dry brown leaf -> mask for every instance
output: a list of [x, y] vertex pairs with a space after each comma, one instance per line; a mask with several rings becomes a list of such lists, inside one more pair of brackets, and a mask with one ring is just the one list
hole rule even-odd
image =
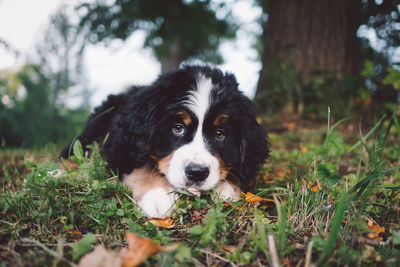
[[133, 233], [126, 233], [125, 236], [129, 246], [127, 250], [123, 251], [121, 256], [122, 260], [122, 267], [132, 267], [140, 265], [144, 261], [149, 257], [154, 254], [158, 252], [160, 248], [160, 243], [154, 243], [151, 239], [144, 237], [140, 237]]
[[159, 228], [165, 228], [169, 229], [174, 227], [175, 225], [173, 221], [168, 217], [166, 218], [153, 218], [149, 219], [149, 222], [155, 226]]
[[262, 198], [253, 194], [250, 192], [245, 193], [241, 192], [242, 197], [244, 197], [246, 202], [255, 203], [263, 202], [264, 203], [274, 203], [274, 200], [272, 199], [268, 199]]
[[385, 232], [385, 228], [383, 227], [378, 226], [375, 222], [368, 218], [365, 220], [367, 221], [367, 225], [371, 232], [367, 234], [367, 237], [371, 239], [376, 239], [382, 241], [383, 241], [383, 236]]
[[97, 246], [94, 251], [85, 255], [81, 260], [78, 267], [134, 267], [139, 265], [145, 261], [149, 257], [159, 251], [169, 251], [175, 249], [180, 245], [176, 244], [164, 247], [161, 247], [160, 243], [154, 243], [151, 239], [144, 237], [140, 237], [133, 233], [127, 233], [125, 237], [128, 243], [128, 248], [124, 248], [119, 251], [119, 253], [115, 252], [109, 251], [101, 245]]
[[107, 249], [102, 245], [98, 245], [92, 252], [87, 254], [83, 256], [79, 263], [79, 267], [118, 267], [122, 266], [122, 260], [119, 253], [105, 250]]
[[239, 248], [238, 246], [230, 245], [222, 244], [222, 248], [226, 251], [232, 253], [232, 254], [236, 252]]

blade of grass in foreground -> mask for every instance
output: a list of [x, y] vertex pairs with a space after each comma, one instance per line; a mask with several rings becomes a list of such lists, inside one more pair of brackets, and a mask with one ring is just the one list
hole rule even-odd
[[341, 193], [340, 198], [337, 204], [334, 217], [331, 224], [329, 236], [327, 241], [326, 242], [323, 254], [323, 256], [322, 260], [324, 260], [331, 254], [336, 243], [340, 228], [343, 219], [345, 208], [346, 195], [346, 190], [344, 187]]

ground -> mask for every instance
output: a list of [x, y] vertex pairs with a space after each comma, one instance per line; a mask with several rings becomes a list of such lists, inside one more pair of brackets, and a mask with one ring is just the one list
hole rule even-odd
[[[248, 191], [256, 195], [244, 192], [241, 202], [219, 202], [212, 192], [201, 197], [183, 193], [178, 200], [178, 211], [167, 221], [151, 221], [143, 217], [133, 202], [128, 189], [120, 183], [116, 174], [108, 173], [95, 144], [91, 158], [84, 156], [79, 145], [75, 145], [73, 161], [60, 163], [56, 159], [60, 146], [50, 145], [41, 149], [19, 150], [0, 148], [0, 176], [1, 182], [0, 209], [0, 261], [10, 266], [74, 265], [79, 263], [84, 255], [89, 255], [96, 245], [102, 245], [102, 251], [111, 257], [120, 257], [122, 249], [132, 257], [149, 266], [190, 265], [218, 266], [233, 265], [253, 266], [281, 264], [287, 266], [306, 265], [395, 266], [400, 260], [400, 202], [399, 191], [400, 171], [400, 126], [396, 116], [388, 116], [369, 121], [328, 119], [321, 122], [305, 120], [291, 114], [281, 114], [271, 118], [258, 120], [269, 130], [269, 137], [272, 144], [271, 157], [262, 168]], [[131, 242], [132, 235], [126, 233], [133, 233], [150, 238], [149, 242], [154, 250], [145, 255], [138, 255]], [[61, 175], [57, 172], [61, 165], [67, 171]]]

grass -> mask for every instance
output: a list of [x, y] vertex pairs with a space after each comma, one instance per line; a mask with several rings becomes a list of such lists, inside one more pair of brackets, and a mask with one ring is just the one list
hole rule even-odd
[[285, 129], [271, 130], [270, 137], [273, 147], [271, 160], [260, 170], [252, 191], [259, 197], [275, 199], [274, 203], [270, 202], [251, 203], [244, 200], [232, 203], [220, 202], [212, 192], [201, 197], [181, 193], [177, 211], [172, 218], [176, 225], [170, 229], [159, 229], [145, 219], [132, 201], [129, 190], [120, 183], [117, 176], [107, 171], [100, 155], [98, 146], [94, 145], [91, 158], [86, 158], [78, 144], [74, 148], [76, 169], [65, 163], [67, 170], [63, 175], [57, 175], [56, 153], [59, 148], [51, 146], [27, 154], [21, 150], [1, 150], [0, 155], [1, 194], [0, 199], [0, 261], [6, 266], [67, 266], [77, 264], [82, 256], [101, 242], [110, 250], [117, 250], [127, 245], [123, 235], [127, 232], [133, 232], [164, 244], [180, 243], [179, 248], [166, 252], [159, 252], [143, 263], [149, 266], [190, 266], [194, 265], [237, 266], [281, 265], [290, 266], [309, 266], [313, 264], [328, 266], [346, 265], [355, 266], [396, 266], [400, 260], [400, 126], [397, 117], [379, 118], [366, 129], [351, 120], [342, 120], [332, 124], [330, 117], [328, 125], [311, 124], [305, 121], [288, 121], [281, 123]]

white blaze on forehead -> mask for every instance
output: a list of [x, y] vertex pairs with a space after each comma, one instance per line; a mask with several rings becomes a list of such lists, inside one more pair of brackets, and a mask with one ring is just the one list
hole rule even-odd
[[191, 110], [197, 117], [199, 121], [199, 126], [201, 127], [204, 120], [205, 115], [209, 107], [210, 103], [210, 99], [212, 88], [212, 82], [211, 78], [208, 78], [201, 74], [196, 78], [196, 88], [193, 88], [188, 98], [185, 102], [185, 106]]

